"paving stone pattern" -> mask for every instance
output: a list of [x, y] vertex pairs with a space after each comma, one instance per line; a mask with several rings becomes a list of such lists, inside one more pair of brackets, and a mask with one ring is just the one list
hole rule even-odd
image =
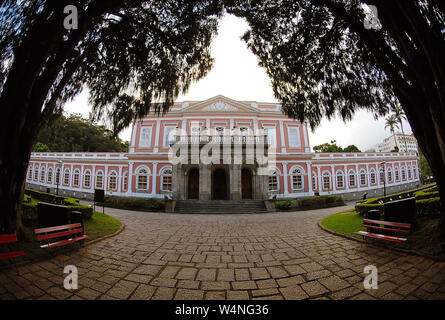
[[[13, 268], [0, 272], [0, 299], [177, 299], [181, 300], [224, 299], [396, 299], [445, 299], [445, 264], [420, 257], [374, 247], [327, 233], [317, 226], [317, 222], [326, 215], [353, 207], [351, 203], [346, 207], [299, 212], [275, 213], [248, 215], [188, 215], [138, 212], [105, 208], [107, 213], [121, 220], [127, 227], [118, 235], [53, 258], [19, 267], [19, 276]], [[74, 265], [78, 268], [79, 286], [77, 290], [67, 291], [63, 286], [64, 275], [63, 270], [66, 265]], [[368, 265], [378, 266], [378, 290], [364, 290], [364, 267]]]

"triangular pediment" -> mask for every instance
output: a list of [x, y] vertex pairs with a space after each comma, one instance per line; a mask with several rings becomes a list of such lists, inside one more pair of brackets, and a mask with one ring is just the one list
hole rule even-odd
[[219, 95], [212, 98], [199, 102], [191, 104], [185, 107], [181, 112], [188, 113], [195, 113], [193, 112], [202, 113], [202, 112], [209, 113], [257, 113], [258, 109], [250, 105], [237, 101], [231, 99], [221, 95]]

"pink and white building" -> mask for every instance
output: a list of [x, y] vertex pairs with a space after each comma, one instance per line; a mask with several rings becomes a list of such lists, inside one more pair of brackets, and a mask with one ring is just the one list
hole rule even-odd
[[[416, 153], [311, 153], [307, 124], [290, 119], [283, 114], [279, 104], [232, 100], [223, 96], [217, 96], [204, 101], [176, 103], [164, 116], [149, 115], [134, 124], [128, 153], [84, 153], [80, 152], [66, 153], [32, 153], [30, 161], [26, 181], [28, 187], [53, 192], [59, 189], [59, 194], [91, 199], [95, 189], [103, 189], [107, 195], [184, 199], [267, 199], [275, 194], [277, 198], [290, 198], [315, 195], [342, 194], [348, 199], [360, 198], [366, 191], [371, 196], [383, 193], [384, 184], [388, 193], [409, 189], [419, 184], [418, 159]], [[255, 158], [252, 162], [252, 154], [264, 144], [269, 158], [267, 174], [260, 170], [262, 166]], [[173, 161], [169, 151], [176, 141], [188, 150], [188, 155], [180, 161]], [[223, 150], [223, 142], [229, 151], [211, 159], [227, 159], [210, 163], [205, 159], [195, 160], [194, 155], [203, 153], [214, 156], [216, 151]], [[238, 155], [242, 160], [234, 160]]]

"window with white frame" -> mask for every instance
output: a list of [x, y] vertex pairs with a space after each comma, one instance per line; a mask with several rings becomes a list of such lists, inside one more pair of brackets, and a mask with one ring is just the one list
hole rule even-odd
[[344, 172], [340, 170], [339, 169], [336, 173], [337, 188], [344, 188]]
[[292, 181], [292, 190], [303, 190], [304, 188], [304, 172], [302, 168], [296, 167], [298, 168], [294, 168], [291, 173]]
[[162, 191], [172, 191], [172, 170], [171, 168], [167, 168], [162, 171], [161, 176], [162, 182], [161, 187]]
[[326, 190], [331, 190], [331, 174], [328, 172], [324, 172], [322, 176], [323, 184], [323, 189]]
[[84, 173], [84, 179], [83, 184], [84, 188], [90, 188], [91, 182], [91, 174], [90, 170], [86, 170]]
[[276, 147], [276, 128], [272, 126], [267, 126], [263, 127], [264, 134], [268, 136], [267, 137], [268, 145], [271, 147]]
[[26, 179], [30, 180], [32, 179], [32, 175], [33, 167], [31, 166], [30, 165], [28, 169], [28, 173], [27, 177], [29, 177]]
[[315, 190], [317, 189], [317, 177], [315, 173], [313, 173], [312, 176], [312, 189]]
[[46, 170], [46, 169], [47, 168], [43, 167], [42, 166], [40, 176], [40, 180], [41, 182], [45, 182]]
[[383, 168], [380, 168], [379, 171], [380, 183], [383, 184], [385, 183], [385, 173]]
[[125, 172], [123, 176], [123, 191], [127, 191], [128, 189], [128, 172]]
[[396, 166], [394, 171], [395, 175], [395, 181], [398, 182], [400, 177], [399, 174], [399, 168], [397, 167]]
[[279, 174], [277, 169], [273, 170], [269, 176], [268, 187], [269, 185], [269, 191], [278, 191], [279, 189], [279, 184], [278, 180]]
[[60, 182], [60, 179], [61, 169], [59, 168], [56, 169], [55, 182], [57, 186]]
[[414, 166], [412, 167], [413, 173], [413, 178], [416, 179], [417, 179], [417, 176], [418, 170], [416, 166]]
[[295, 126], [290, 126], [287, 128], [288, 132], [289, 146], [291, 148], [297, 148], [301, 147], [300, 132], [299, 127]]
[[108, 186], [109, 190], [114, 191], [118, 190], [117, 189], [117, 173], [115, 171], [111, 171], [109, 174], [108, 181]]
[[34, 181], [38, 181], [39, 166], [35, 166], [34, 169]]
[[77, 186], [75, 187], [79, 186], [80, 171], [77, 168], [74, 172], [73, 177], [73, 186]]
[[164, 126], [164, 134], [163, 145], [164, 147], [168, 147], [170, 146], [170, 142], [173, 142], [175, 133], [176, 126]]
[[407, 168], [408, 172], [408, 179], [411, 180], [412, 179], [412, 175], [411, 166], [408, 166], [408, 170]]
[[64, 172], [64, 185], [68, 185], [67, 186], [69, 185], [70, 177], [70, 173], [69, 169], [65, 169]]
[[360, 185], [366, 185], [366, 177], [367, 179], [366, 171], [363, 169], [361, 169], [360, 172]]
[[148, 172], [146, 169], [142, 168], [137, 171], [137, 190], [148, 190]]
[[388, 168], [388, 182], [391, 183], [392, 183], [393, 175], [393, 170], [390, 166], [390, 168]]
[[143, 126], [142, 128], [141, 126], [141, 131], [139, 143], [139, 147], [142, 148], [149, 148], [151, 144], [151, 140], [152, 128], [151, 126]]
[[356, 174], [354, 170], [350, 170], [348, 174], [349, 178], [349, 187], [355, 187], [356, 185]]
[[371, 184], [376, 184], [376, 173], [374, 169], [371, 169], [370, 172], [370, 180]]
[[51, 168], [49, 168], [47, 174], [47, 182], [48, 184], [52, 184], [53, 174], [53, 169]]
[[104, 175], [102, 171], [98, 171], [96, 174], [96, 180], [95, 178], [96, 182], [95, 185], [96, 189], [103, 189], [103, 177]]
[[402, 170], [402, 180], [404, 180], [405, 182], [406, 178], [406, 169], [403, 165]]

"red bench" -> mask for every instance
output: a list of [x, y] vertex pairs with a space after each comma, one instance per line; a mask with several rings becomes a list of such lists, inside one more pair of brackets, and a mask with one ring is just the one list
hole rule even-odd
[[[45, 249], [52, 248], [68, 244], [87, 239], [89, 236], [85, 235], [81, 223], [76, 223], [74, 224], [64, 225], [52, 227], [43, 228], [35, 229], [34, 232], [35, 232], [37, 241], [41, 241], [46, 240], [46, 244], [39, 246]], [[52, 242], [49, 240], [66, 236], [74, 236], [70, 238]]]
[[4, 235], [0, 235], [0, 244], [6, 244], [6, 245], [8, 252], [0, 253], [0, 260], [4, 260], [9, 259], [10, 263], [12, 258], [13, 259], [17, 257], [22, 256], [26, 254], [24, 251], [12, 251], [14, 252], [9, 251], [9, 249], [8, 244], [17, 242], [18, 240], [16, 234], [8, 234]]
[[[354, 233], [360, 235], [365, 239], [365, 237], [394, 242], [404, 242], [408, 239], [399, 236], [402, 234], [409, 234], [411, 226], [411, 224], [385, 221], [377, 220], [363, 219], [363, 223], [362, 227], [366, 228], [368, 231], [359, 231]], [[384, 234], [378, 233], [378, 231], [391, 232], [396, 234], [396, 236], [392, 236]]]

